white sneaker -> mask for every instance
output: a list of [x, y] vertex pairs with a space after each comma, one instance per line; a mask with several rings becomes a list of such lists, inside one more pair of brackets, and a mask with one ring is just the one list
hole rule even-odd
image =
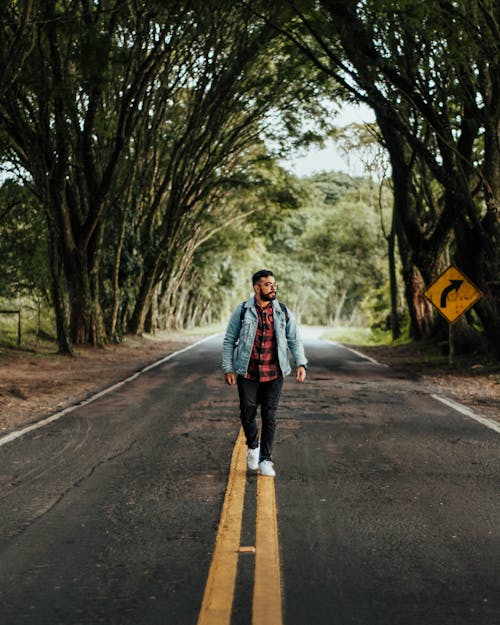
[[264, 476], [275, 477], [276, 473], [273, 467], [273, 463], [269, 460], [265, 460], [259, 463], [259, 465], [260, 475]]
[[260, 446], [254, 449], [248, 449], [247, 456], [247, 466], [249, 470], [257, 470], [259, 465]]

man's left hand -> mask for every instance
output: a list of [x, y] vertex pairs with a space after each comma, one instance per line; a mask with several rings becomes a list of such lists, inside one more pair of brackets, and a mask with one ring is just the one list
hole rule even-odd
[[296, 381], [299, 382], [304, 382], [304, 381], [306, 377], [306, 369], [304, 366], [300, 366], [297, 368], [296, 375]]

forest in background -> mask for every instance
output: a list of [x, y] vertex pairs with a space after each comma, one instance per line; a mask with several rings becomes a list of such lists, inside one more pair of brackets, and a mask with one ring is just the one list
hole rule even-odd
[[[0, 158], [4, 174], [0, 195], [0, 295], [5, 306], [26, 297], [34, 305], [51, 306], [60, 352], [71, 352], [74, 344], [101, 344], [158, 328], [183, 327], [224, 320], [233, 306], [249, 294], [249, 273], [266, 265], [275, 269], [283, 298], [305, 323], [335, 324], [343, 320], [390, 328], [396, 339], [406, 313], [409, 336], [417, 339], [439, 333], [440, 325], [423, 296], [424, 288], [452, 261], [483, 291], [483, 298], [458, 326], [460, 336], [477, 346], [479, 336], [494, 350], [500, 349], [499, 233], [500, 157], [500, 56], [498, 52], [500, 9], [497, 2], [466, 0], [461, 3], [370, 0], [331, 2], [196, 2], [28, 0], [5, 2], [0, 24]], [[298, 180], [278, 165], [286, 151], [338, 134], [326, 102], [362, 101], [374, 109], [376, 125], [350, 129], [340, 137], [347, 149], [377, 150], [367, 161], [367, 178], [357, 179], [329, 172]]]
[[[280, 296], [293, 310], [302, 323], [332, 326], [341, 324], [390, 328], [388, 320], [390, 309], [386, 246], [381, 228], [382, 220], [390, 220], [390, 192], [386, 190], [385, 206], [380, 206], [378, 189], [367, 179], [334, 172], [323, 172], [300, 179], [281, 171], [286, 180], [287, 202], [283, 197], [274, 206], [268, 205], [266, 211], [257, 211], [243, 222], [229, 223], [197, 249], [189, 264], [187, 281], [179, 284], [169, 310], [165, 310], [159, 290], [153, 315], [148, 318], [147, 331], [186, 328], [226, 321], [237, 302], [247, 298], [251, 292], [251, 275], [257, 267], [272, 267], [279, 281]], [[0, 308], [24, 305], [26, 314], [34, 319], [38, 304], [43, 305], [45, 317], [50, 303], [51, 281], [47, 250], [47, 234], [42, 211], [33, 211], [39, 217], [28, 223], [25, 218], [31, 193], [13, 181], [6, 181], [0, 191], [0, 205], [13, 207], [3, 225], [0, 246], [4, 267], [0, 283], [3, 295]], [[133, 308], [120, 321], [121, 336], [127, 333], [127, 321]], [[401, 315], [404, 308], [402, 296], [398, 307]], [[134, 278], [140, 279], [138, 267]]]

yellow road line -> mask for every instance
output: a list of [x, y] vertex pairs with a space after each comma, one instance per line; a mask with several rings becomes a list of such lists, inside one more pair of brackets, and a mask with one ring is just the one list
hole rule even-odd
[[252, 620], [252, 625], [282, 625], [282, 599], [277, 517], [275, 493], [275, 479], [268, 477], [259, 476], [257, 486], [256, 548], [256, 552]]
[[198, 620], [198, 625], [230, 625], [238, 561], [245, 490], [247, 457], [246, 450], [245, 437], [241, 429], [233, 451], [225, 498], [221, 515], [217, 537], [202, 604]]

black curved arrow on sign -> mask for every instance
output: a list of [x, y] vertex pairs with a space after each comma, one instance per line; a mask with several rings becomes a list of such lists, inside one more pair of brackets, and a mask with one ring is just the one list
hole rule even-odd
[[447, 297], [450, 292], [454, 291], [458, 291], [458, 290], [463, 282], [463, 280], [450, 280], [450, 285], [444, 288], [441, 294], [440, 304], [440, 308], [445, 308], [447, 304]]

